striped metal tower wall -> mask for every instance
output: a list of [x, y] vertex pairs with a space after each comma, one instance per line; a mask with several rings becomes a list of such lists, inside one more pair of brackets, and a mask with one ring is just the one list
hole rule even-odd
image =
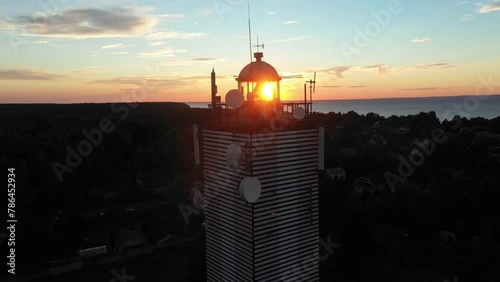
[[207, 280], [211, 282], [230, 281], [253, 281], [252, 207], [245, 202], [240, 196], [238, 190], [239, 185], [243, 178], [251, 175], [250, 171], [245, 169], [233, 170], [229, 169], [226, 160], [226, 154], [228, 147], [232, 144], [245, 144], [250, 138], [250, 134], [235, 134], [228, 132], [204, 130], [202, 134], [202, 151], [205, 180], [204, 184], [205, 204], [206, 236]]
[[[293, 130], [262, 134], [254, 133], [244, 134], [221, 131], [203, 130], [202, 135], [203, 160], [205, 176], [205, 201], [207, 274], [208, 281], [319, 281], [318, 162], [319, 164], [321, 130], [313, 129]], [[256, 176], [262, 184], [262, 191], [257, 203], [248, 203], [239, 195], [239, 186], [244, 177]], [[228, 168], [226, 153], [230, 144], [237, 144], [243, 148], [245, 157], [237, 168]]]

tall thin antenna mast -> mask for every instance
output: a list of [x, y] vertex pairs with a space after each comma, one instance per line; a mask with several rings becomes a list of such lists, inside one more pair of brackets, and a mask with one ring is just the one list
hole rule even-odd
[[250, 11], [250, 1], [248, 1], [248, 20], [249, 36], [249, 43], [250, 51], [250, 63], [251, 63], [253, 59], [252, 58], [252, 41], [251, 28]]

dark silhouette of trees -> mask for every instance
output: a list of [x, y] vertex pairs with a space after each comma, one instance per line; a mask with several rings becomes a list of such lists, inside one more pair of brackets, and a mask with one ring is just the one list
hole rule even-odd
[[[320, 235], [324, 240], [329, 236], [341, 245], [321, 266], [322, 276], [357, 280], [359, 272], [385, 278], [381, 272], [391, 269], [375, 272], [373, 260], [381, 260], [373, 235], [379, 225], [390, 225], [408, 232], [408, 239], [430, 254], [428, 266], [438, 270], [461, 269], [470, 281], [485, 281], [498, 258], [500, 179], [500, 162], [495, 152], [500, 143], [493, 134], [500, 134], [500, 118], [491, 119], [457, 117], [452, 120], [439, 121], [434, 112], [405, 116], [382, 117], [375, 113], [365, 115], [349, 112], [324, 114], [314, 113], [309, 122], [326, 127], [325, 162], [327, 168], [342, 166], [347, 172], [346, 180], [333, 180], [324, 174], [320, 178]], [[17, 170], [19, 212], [23, 217], [23, 244], [37, 247], [24, 249], [23, 257], [43, 258], [45, 262], [53, 259], [74, 255], [94, 224], [118, 228], [122, 225], [138, 226], [154, 240], [162, 238], [168, 232], [194, 238], [189, 266], [193, 274], [192, 281], [205, 281], [205, 271], [203, 215], [193, 216], [187, 227], [176, 205], [192, 200], [187, 198], [202, 177], [201, 167], [194, 168], [192, 123], [205, 125], [210, 119], [210, 110], [192, 109], [183, 104], [167, 103], [146, 103], [130, 109], [128, 116], [124, 118], [110, 110], [110, 105], [0, 105], [0, 167], [14, 166]], [[382, 187], [386, 184], [385, 171], [399, 172], [400, 156], [408, 159], [414, 149], [418, 149], [414, 141], [432, 140], [433, 131], [440, 127], [446, 134], [446, 142], [437, 145], [403, 182], [398, 182], [393, 193], [388, 186], [372, 194], [366, 190], [360, 195], [354, 190], [353, 183], [359, 177], [366, 177]], [[112, 133], [104, 134], [101, 143], [59, 182], [51, 166], [54, 161], [65, 163], [68, 147], [75, 148], [85, 137], [82, 131], [96, 129], [103, 118], [109, 118], [115, 127]], [[160, 198], [155, 198], [152, 191], [140, 186], [136, 177], [140, 172], [165, 171], [171, 182]], [[441, 244], [437, 235], [442, 230], [456, 235], [456, 244]], [[344, 147], [359, 151], [359, 156], [348, 158], [337, 153]], [[146, 205], [146, 211], [125, 212], [125, 208], [140, 207]], [[52, 242], [58, 242], [57, 255]]]

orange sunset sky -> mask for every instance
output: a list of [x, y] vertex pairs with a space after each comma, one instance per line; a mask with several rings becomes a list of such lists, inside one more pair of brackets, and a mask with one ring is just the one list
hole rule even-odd
[[[234, 76], [249, 62], [248, 14], [247, 1], [220, 0], [214, 1], [153, 0], [149, 1], [42, 0], [38, 1], [3, 1], [0, 6], [0, 103], [55, 103], [155, 101], [205, 102], [210, 98], [210, 72], [214, 67], [218, 75], [219, 96], [236, 87]], [[294, 1], [273, 0], [250, 1], [253, 45], [257, 38], [265, 45], [264, 60], [274, 66], [281, 75], [303, 75], [302, 79], [287, 79], [282, 82], [282, 100], [301, 99], [304, 82], [317, 72], [316, 100], [398, 97], [443, 96], [474, 94], [479, 77], [500, 77], [500, 1], [487, 0], [482, 2], [457, 1], [335, 0]]]

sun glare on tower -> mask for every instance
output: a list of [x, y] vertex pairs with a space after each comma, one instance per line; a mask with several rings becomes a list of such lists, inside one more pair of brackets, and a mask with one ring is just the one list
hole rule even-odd
[[266, 82], [264, 86], [263, 86], [261, 91], [263, 96], [264, 96], [265, 100], [269, 101], [273, 100], [274, 94], [274, 90], [275, 88], [273, 84], [268, 82]]

